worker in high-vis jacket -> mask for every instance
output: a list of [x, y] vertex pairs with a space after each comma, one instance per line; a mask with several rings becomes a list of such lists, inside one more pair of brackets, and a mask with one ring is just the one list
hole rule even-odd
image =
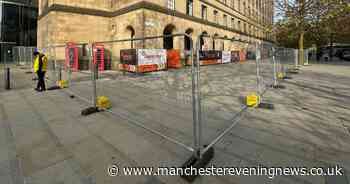
[[35, 89], [37, 91], [41, 92], [46, 90], [45, 83], [45, 75], [47, 67], [47, 61], [48, 63], [47, 57], [43, 54], [37, 51], [36, 50], [33, 54], [34, 58], [34, 63], [33, 68], [34, 66], [34, 72], [36, 73], [38, 77], [38, 81], [37, 86]]

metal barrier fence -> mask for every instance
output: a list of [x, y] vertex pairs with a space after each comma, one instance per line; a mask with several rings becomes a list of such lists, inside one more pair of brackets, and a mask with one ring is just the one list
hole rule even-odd
[[[199, 90], [198, 101], [200, 108], [199, 122], [198, 131], [200, 135], [198, 149], [200, 149], [202, 157], [224, 138], [224, 137], [240, 120], [243, 116], [247, 106], [245, 102], [245, 97], [251, 94], [257, 92], [256, 71], [256, 65], [255, 58], [256, 48], [255, 44], [235, 39], [229, 39], [225, 37], [213, 37], [209, 35], [204, 35], [202, 43], [198, 42], [196, 50], [197, 52], [197, 58], [199, 78]], [[212, 51], [207, 48], [201, 50], [201, 45], [209, 45], [213, 43]], [[250, 51], [250, 57], [246, 58], [246, 54], [245, 49]], [[220, 50], [214, 48], [219, 45]], [[222, 44], [222, 47], [218, 42], [219, 39]], [[201, 40], [200, 36], [197, 40]]]
[[279, 79], [284, 78], [291, 78], [290, 74], [297, 73], [298, 67], [299, 69], [298, 54], [298, 49], [288, 48], [277, 47], [275, 57], [276, 57], [276, 61], [278, 64], [278, 73], [280, 74]]
[[0, 89], [1, 87], [0, 91], [5, 90], [9, 90], [18, 86], [19, 86], [16, 82], [19, 80], [15, 80], [15, 76], [16, 77], [13, 73], [15, 72], [13, 70], [14, 66], [12, 61], [11, 52], [11, 47], [12, 47], [17, 44], [13, 42], [0, 42]]
[[[191, 158], [181, 167], [188, 167], [192, 165], [204, 167], [214, 155], [213, 147], [227, 135], [243, 117], [248, 107], [247, 96], [258, 96], [256, 108], [262, 100], [264, 93], [279, 83], [279, 73], [288, 69], [295, 58], [290, 58], [291, 53], [282, 48], [275, 48], [271, 43], [250, 42], [207, 35], [200, 35], [194, 45], [191, 35], [184, 33], [170, 35], [102, 41], [89, 44], [85, 43], [58, 45], [47, 48], [49, 60], [48, 76], [51, 86], [59, 85], [67, 88], [62, 90], [69, 93], [71, 98], [76, 97], [88, 103], [91, 108], [86, 109], [82, 112], [88, 114], [102, 110], [111, 114], [164, 139], [187, 150], [191, 153]], [[215, 44], [217, 40], [221, 40], [223, 44], [220, 50], [202, 49], [206, 42]], [[172, 38], [174, 46], [167, 50], [157, 48], [162, 48], [160, 39], [166, 40]], [[184, 50], [176, 44], [185, 40], [190, 42], [189, 50]], [[194, 176], [184, 176], [188, 181], [193, 181]], [[249, 50], [249, 56], [244, 52], [242, 48]], [[241, 48], [234, 48], [238, 42]]]
[[258, 63], [258, 70], [259, 68], [258, 79], [259, 87], [258, 94], [261, 96], [270, 88], [275, 85], [277, 85], [276, 80], [276, 63], [273, 58], [274, 54], [274, 48], [272, 44], [265, 42], [263, 42], [257, 46], [260, 51], [260, 56], [257, 61]]
[[309, 65], [309, 58], [310, 60], [309, 56], [310, 50], [308, 49], [304, 49], [304, 65]]
[[[67, 45], [61, 45], [50, 47], [50, 57], [51, 66], [47, 73], [53, 81], [52, 86], [60, 79], [67, 82], [67, 89], [63, 89], [69, 91], [71, 95], [76, 95], [77, 97], [86, 101], [91, 105], [96, 106], [100, 96], [114, 97], [110, 99], [112, 104], [116, 104], [112, 108], [104, 110], [118, 116], [128, 119], [132, 123], [183, 147], [188, 150], [193, 151], [192, 146], [186, 146], [191, 144], [191, 140], [178, 141], [183, 137], [191, 138], [192, 131], [188, 131], [193, 128], [188, 127], [188, 123], [181, 125], [176, 125], [175, 120], [170, 121], [169, 117], [164, 116], [164, 112], [171, 107], [170, 103], [175, 103], [178, 107], [172, 110], [183, 111], [183, 119], [191, 120], [192, 114], [191, 94], [177, 92], [174, 88], [178, 89], [182, 88], [191, 89], [191, 76], [192, 70], [188, 68], [181, 72], [175, 71], [142, 74], [135, 73], [131, 74], [125, 72], [113, 71], [109, 71], [112, 66], [108, 64], [120, 60], [119, 53], [132, 54], [124, 57], [135, 57], [135, 52], [147, 62], [147, 57], [157, 57], [156, 55], [165, 53], [165, 49], [156, 49], [157, 45], [152, 49], [139, 49], [147, 42], [152, 42], [152, 40], [161, 39], [165, 37], [180, 37], [189, 36], [185, 34], [173, 34], [175, 35], [140, 38], [116, 40], [103, 42], [98, 42], [91, 44], [77, 44], [85, 46], [90, 66], [87, 70], [82, 70], [77, 66], [63, 64], [62, 58], [70, 57], [69, 49], [67, 52]], [[160, 70], [166, 70], [166, 57], [161, 57], [159, 63], [156, 67], [160, 67]], [[171, 79], [174, 76], [186, 82], [181, 86], [176, 86]], [[137, 46], [134, 50], [120, 50], [131, 42]], [[149, 112], [150, 119], [144, 118], [147, 107], [157, 110]], [[57, 63], [60, 62], [62, 70], [61, 75], [57, 74]], [[132, 107], [136, 107], [140, 106], [138, 110], [130, 113], [124, 110], [132, 111]], [[176, 133], [168, 132], [169, 134], [164, 133], [165, 130], [175, 130]], [[162, 126], [163, 119], [168, 119], [167, 124]], [[134, 64], [127, 69], [136, 68]], [[132, 94], [133, 98], [126, 96]], [[171, 138], [171, 133], [176, 138]], [[176, 126], [187, 126], [181, 128]], [[144, 68], [146, 70], [153, 68]], [[83, 76], [83, 80], [79, 77]], [[142, 70], [142, 67], [137, 68]], [[188, 59], [191, 60], [192, 56]]]
[[22, 65], [32, 66], [33, 62], [33, 52], [35, 51], [35, 47], [15, 46], [17, 47], [13, 47], [12, 50], [13, 61], [15, 64]]
[[[67, 44], [51, 46], [47, 48], [48, 65], [47, 72], [47, 85], [48, 89], [55, 89], [61, 86], [66, 91], [70, 93], [71, 99], [76, 97], [86, 102], [90, 103], [92, 102], [91, 95], [91, 91], [87, 91], [81, 92], [80, 88], [87, 83], [91, 83], [92, 79], [92, 74], [89, 66], [91, 63], [90, 58], [88, 55], [90, 52], [89, 47], [86, 46], [89, 44], [82, 43], [74, 45], [74, 49], [70, 49], [72, 45], [69, 43]], [[80, 67], [78, 67], [78, 63], [80, 63]]]
[[[98, 80], [96, 80], [96, 93], [99, 98], [97, 102], [105, 96], [109, 97], [113, 107], [105, 110], [116, 116], [124, 118], [134, 125], [137, 126], [189, 151], [195, 153], [196, 150], [193, 139], [194, 135], [192, 122], [193, 120], [193, 113], [192, 93], [195, 87], [194, 78], [193, 52], [192, 45], [192, 38], [186, 34], [180, 33], [178, 34], [126, 39], [118, 39], [109, 41], [95, 42], [92, 46], [94, 51], [93, 58], [96, 73], [98, 73]], [[190, 50], [186, 52], [182, 50], [174, 44], [174, 48], [170, 50], [160, 49], [162, 41], [169, 38], [173, 39], [174, 43], [184, 39], [190, 39]], [[122, 71], [118, 72], [109, 71], [106, 65]], [[172, 63], [172, 58], [180, 58], [181, 63]], [[98, 57], [98, 52], [104, 52], [105, 56]], [[120, 64], [112, 67], [111, 63], [116, 63], [117, 60]], [[184, 67], [190, 63], [192, 67]], [[173, 68], [182, 68], [181, 70], [171, 69]]]

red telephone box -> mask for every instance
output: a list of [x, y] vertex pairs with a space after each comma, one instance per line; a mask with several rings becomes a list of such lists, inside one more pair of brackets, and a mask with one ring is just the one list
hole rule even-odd
[[105, 53], [104, 45], [102, 44], [94, 44], [93, 47], [93, 59], [95, 66], [97, 63], [99, 71], [104, 71], [105, 67], [104, 53]]
[[65, 57], [66, 59], [65, 64], [65, 68], [67, 69], [69, 65], [70, 67], [73, 71], [78, 71], [78, 53], [78, 48], [76, 44], [71, 42], [69, 43], [67, 43], [65, 50]]

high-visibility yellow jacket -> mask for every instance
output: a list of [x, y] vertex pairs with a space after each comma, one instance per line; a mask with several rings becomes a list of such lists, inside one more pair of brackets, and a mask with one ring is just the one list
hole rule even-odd
[[34, 65], [33, 63], [34, 72], [36, 72], [40, 71], [45, 72], [47, 68], [47, 66], [48, 60], [46, 56], [42, 54], [37, 55], [34, 59]]

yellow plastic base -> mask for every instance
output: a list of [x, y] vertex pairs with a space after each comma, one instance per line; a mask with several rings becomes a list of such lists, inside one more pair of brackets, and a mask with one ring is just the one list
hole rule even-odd
[[68, 81], [66, 80], [61, 80], [57, 82], [57, 86], [59, 86], [61, 88], [67, 88], [68, 86]]
[[253, 93], [249, 95], [246, 97], [246, 105], [249, 107], [258, 107], [258, 106], [260, 102], [260, 96], [256, 95], [258, 94]]
[[97, 99], [96, 106], [100, 109], [110, 109], [112, 106], [110, 101], [108, 97], [104, 96], [99, 96]]
[[280, 72], [278, 73], [277, 74], [277, 78], [279, 79], [283, 79], [285, 75], [283, 74], [285, 73]]

